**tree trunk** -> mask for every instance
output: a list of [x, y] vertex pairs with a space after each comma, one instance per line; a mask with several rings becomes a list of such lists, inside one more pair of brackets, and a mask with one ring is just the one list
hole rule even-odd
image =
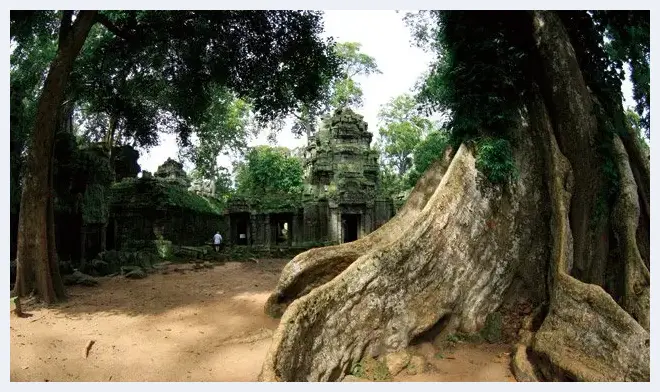
[[52, 217], [52, 198], [50, 182], [55, 131], [66, 85], [75, 60], [95, 19], [96, 11], [80, 11], [77, 16], [75, 22], [71, 23], [72, 11], [64, 11], [60, 32], [60, 39], [56, 56], [52, 63], [39, 100], [37, 116], [27, 159], [21, 200], [17, 246], [17, 278], [15, 291], [20, 297], [34, 293], [49, 304], [61, 298], [59, 294], [59, 275], [55, 254], [54, 231], [51, 227], [54, 223]]
[[600, 222], [594, 221], [596, 215], [595, 206], [599, 205], [599, 197], [602, 197], [603, 179], [602, 171], [603, 161], [596, 153], [584, 153], [595, 149], [598, 136], [598, 129], [592, 97], [583, 78], [573, 47], [558, 15], [552, 11], [532, 11], [535, 38], [543, 75], [540, 83], [548, 103], [551, 118], [559, 146], [571, 163], [580, 170], [574, 171], [575, 185], [570, 213], [570, 222], [574, 240], [574, 260], [575, 264], [571, 273], [579, 279], [591, 283], [602, 285], [605, 266], [607, 259], [607, 238], [609, 233], [606, 219]]
[[[266, 381], [311, 381], [338, 380], [361, 359], [399, 350], [437, 323], [446, 323], [445, 330], [471, 332], [480, 329], [486, 315], [501, 306], [514, 281], [525, 281], [524, 295], [545, 297], [548, 303], [535, 313], [536, 322], [527, 321], [514, 355], [513, 370], [522, 380], [643, 381], [650, 380], [649, 271], [639, 247], [638, 239], [646, 208], [645, 164], [640, 163], [635, 146], [614, 136], [612, 148], [621, 183], [611, 216], [594, 223], [591, 218], [605, 184], [602, 173], [603, 158], [594, 143], [599, 136], [591, 94], [587, 88], [569, 39], [557, 15], [552, 12], [533, 12], [534, 30], [542, 71], [527, 100], [527, 119], [531, 129], [520, 129], [513, 157], [520, 176], [504, 190], [487, 184], [477, 171], [472, 150], [463, 144], [444, 173], [437, 164], [423, 178], [441, 177], [428, 198], [417, 196], [424, 206], [398, 215], [359, 244], [309, 250], [288, 263], [266, 310], [281, 310], [289, 303], [274, 337], [259, 379]], [[625, 289], [620, 305], [601, 286], [608, 257], [624, 272], [619, 275]], [[614, 234], [612, 245], [607, 237], [611, 228]], [[608, 255], [610, 244], [617, 250]]]
[[394, 239], [365, 252], [334, 279], [310, 292], [289, 305], [275, 334], [261, 374], [263, 381], [317, 381], [338, 380], [363, 357], [381, 355], [404, 348], [413, 339], [444, 319], [448, 321], [448, 329], [474, 333], [483, 326], [486, 316], [502, 304], [505, 294], [515, 277], [523, 275], [530, 280], [528, 291], [545, 291], [543, 275], [535, 277], [528, 265], [539, 265], [542, 271], [546, 265], [549, 234], [543, 207], [542, 163], [527, 130], [520, 132], [522, 147], [515, 158], [521, 170], [520, 180], [508, 190], [490, 186], [476, 170], [474, 157], [470, 148], [462, 145], [423, 209], [409, 220]]
[[280, 317], [288, 305], [296, 299], [307, 294], [313, 289], [332, 280], [363, 254], [370, 250], [382, 247], [401, 237], [404, 231], [413, 224], [414, 220], [422, 211], [443, 177], [452, 157], [452, 152], [447, 150], [443, 159], [436, 161], [418, 182], [408, 198], [405, 204], [392, 219], [376, 230], [368, 235], [355, 241], [334, 246], [312, 249], [298, 255], [284, 267], [277, 286], [267, 301], [265, 307], [265, 312], [273, 317]]
[[112, 150], [114, 145], [114, 141], [116, 129], [118, 124], [118, 117], [114, 114], [110, 116], [108, 131], [106, 134], [105, 142], [109, 157], [112, 158]]

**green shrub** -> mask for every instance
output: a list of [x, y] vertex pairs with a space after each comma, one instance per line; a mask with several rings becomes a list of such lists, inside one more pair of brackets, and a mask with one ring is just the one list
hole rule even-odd
[[502, 327], [502, 316], [500, 312], [495, 312], [488, 315], [486, 319], [484, 327], [480, 334], [487, 342], [492, 343], [497, 343], [501, 341]]
[[508, 140], [500, 138], [493, 138], [489, 137], [480, 139], [477, 142], [476, 149], [477, 153], [476, 164], [477, 169], [486, 176], [489, 181], [494, 184], [502, 184], [506, 183], [511, 179], [517, 178], [517, 171], [513, 157], [513, 150], [511, 144]]

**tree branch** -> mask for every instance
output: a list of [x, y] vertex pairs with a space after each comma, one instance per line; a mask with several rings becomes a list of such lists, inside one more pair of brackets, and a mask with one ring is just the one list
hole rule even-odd
[[71, 25], [73, 13], [74, 12], [70, 10], [68, 11], [64, 10], [62, 15], [59, 36], [59, 46], [61, 46], [71, 29]]
[[116, 36], [127, 40], [131, 39], [133, 35], [130, 32], [122, 30], [112, 23], [104, 14], [98, 13], [96, 16], [96, 21], [105, 27]]

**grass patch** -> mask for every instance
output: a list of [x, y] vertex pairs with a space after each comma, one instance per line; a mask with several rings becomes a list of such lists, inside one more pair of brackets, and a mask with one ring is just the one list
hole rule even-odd
[[502, 317], [501, 313], [497, 312], [493, 312], [487, 316], [483, 329], [480, 331], [480, 335], [489, 343], [499, 343], [502, 339]]
[[392, 377], [387, 367], [383, 361], [380, 361], [373, 358], [366, 358], [355, 364], [351, 370], [351, 374], [359, 378], [366, 379], [372, 381], [391, 381]]

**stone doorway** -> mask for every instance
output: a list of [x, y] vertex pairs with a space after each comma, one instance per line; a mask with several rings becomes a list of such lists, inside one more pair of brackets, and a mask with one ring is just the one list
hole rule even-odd
[[271, 230], [271, 243], [277, 245], [291, 245], [291, 239], [292, 235], [291, 230], [293, 218], [293, 214], [271, 214], [270, 218]]
[[250, 213], [236, 213], [230, 215], [230, 221], [232, 232], [232, 239], [234, 244], [239, 245], [248, 245], [249, 243]]
[[343, 243], [351, 242], [357, 240], [359, 235], [359, 230], [361, 222], [361, 214], [341, 214], [342, 222], [342, 237]]

